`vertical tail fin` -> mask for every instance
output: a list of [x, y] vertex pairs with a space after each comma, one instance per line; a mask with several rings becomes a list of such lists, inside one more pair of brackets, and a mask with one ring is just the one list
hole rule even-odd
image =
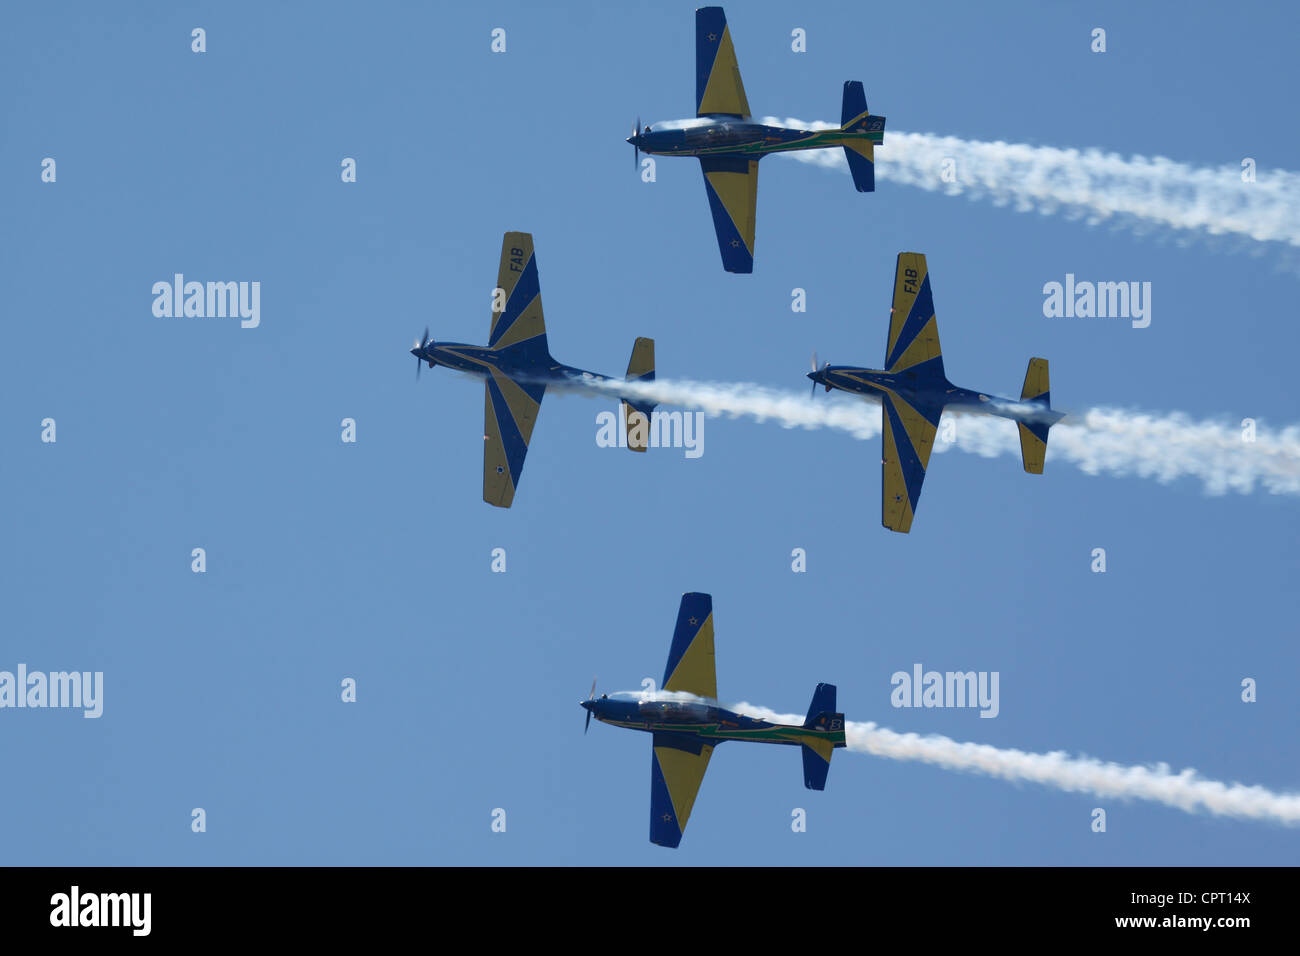
[[803, 740], [801, 748], [803, 762], [805, 787], [814, 790], [824, 790], [833, 749], [846, 746], [843, 714], [836, 712], [836, 701], [837, 691], [835, 685], [822, 683], [815, 690], [804, 725], [805, 730], [812, 731]]
[[[651, 401], [622, 397], [621, 404], [628, 446], [633, 451], [645, 452], [648, 448], [650, 419], [656, 404]], [[654, 340], [650, 338], [638, 337], [635, 341], [626, 376], [626, 381], [653, 381], [655, 376]]]
[[[1043, 474], [1050, 422], [1018, 422], [1023, 466], [1026, 473]], [[1030, 359], [1021, 395], [1021, 402], [1039, 404], [1050, 409], [1050, 388], [1048, 360], [1036, 357]]]

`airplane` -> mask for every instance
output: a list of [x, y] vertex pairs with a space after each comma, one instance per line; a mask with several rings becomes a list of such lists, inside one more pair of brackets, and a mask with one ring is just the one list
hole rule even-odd
[[869, 113], [862, 82], [845, 82], [842, 97], [842, 123], [838, 129], [810, 130], [769, 126], [752, 121], [723, 8], [705, 7], [696, 10], [696, 119], [661, 122], [641, 128], [640, 118], [627, 142], [633, 145], [638, 168], [641, 152], [669, 156], [696, 156], [700, 160], [724, 269], [733, 273], [753, 273], [758, 160], [769, 153], [843, 146], [857, 191], [874, 192], [874, 145], [882, 143], [886, 118]]
[[[428, 328], [410, 351], [417, 359], [417, 381], [422, 364], [447, 367], [485, 379], [484, 465], [483, 500], [496, 507], [510, 508], [518, 487], [525, 457], [547, 387], [580, 387], [585, 383], [615, 381], [606, 376], [560, 363], [549, 354], [532, 234], [511, 231], [504, 234], [487, 347], [430, 340]], [[648, 444], [647, 424], [656, 404], [622, 397], [622, 413], [631, 450], [644, 452]], [[639, 337], [635, 341], [625, 381], [650, 381], [655, 378], [654, 339]]]
[[862, 394], [882, 401], [884, 454], [882, 460], [882, 525], [903, 534], [910, 530], [940, 418], [945, 406], [964, 412], [979, 412], [1012, 420], [1018, 423], [1024, 471], [1042, 475], [1049, 429], [1066, 416], [1050, 407], [1048, 360], [1031, 357], [1019, 402], [957, 387], [945, 375], [926, 259], [922, 253], [904, 252], [898, 255], [884, 370], [825, 365], [818, 369], [814, 352], [813, 371], [807, 374], [815, 397], [817, 385]]
[[595, 699], [595, 681], [588, 699], [579, 702], [587, 712], [584, 734], [593, 716], [602, 723], [652, 733], [650, 842], [673, 849], [679, 845], [714, 748], [724, 742], [734, 740], [801, 746], [806, 789], [824, 790], [833, 750], [846, 746], [844, 714], [836, 712], [836, 686], [818, 683], [804, 725], [784, 725], [742, 715], [717, 704], [712, 595], [692, 592], [683, 595], [661, 689], [676, 699], [615, 700], [605, 695]]

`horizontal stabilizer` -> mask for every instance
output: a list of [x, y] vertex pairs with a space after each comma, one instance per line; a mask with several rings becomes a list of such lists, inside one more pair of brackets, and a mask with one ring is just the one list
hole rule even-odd
[[846, 81], [843, 88], [841, 128], [846, 130], [865, 119], [869, 114], [863, 84], [859, 81]]
[[860, 192], [873, 192], [875, 187], [874, 172], [874, 144], [868, 141], [857, 141], [850, 143], [844, 143], [844, 150], [856, 189]]
[[835, 685], [826, 683], [819, 683], [815, 691], [803, 727], [808, 728], [813, 728], [818, 717], [824, 713], [834, 712], [836, 709], [837, 689]]
[[[1043, 474], [1050, 424], [1039, 422], [1018, 422], [1023, 466], [1026, 473]], [[1040, 403], [1050, 408], [1050, 388], [1048, 360], [1036, 357], [1030, 359], [1021, 395], [1022, 402]]]
[[[628, 445], [631, 450], [642, 452], [647, 450], [649, 443], [649, 431], [652, 415], [657, 403], [646, 400], [623, 397], [621, 405]], [[639, 336], [635, 341], [626, 376], [627, 381], [654, 381], [655, 375], [654, 339]]]
[[834, 684], [822, 683], [816, 687], [803, 727], [807, 730], [814, 731], [803, 738], [801, 748], [803, 761], [805, 787], [814, 790], [824, 790], [834, 748], [845, 746], [844, 714], [836, 712], [837, 689]]
[[[882, 140], [885, 117], [873, 117], [869, 112], [862, 83], [858, 81], [849, 81], [844, 84], [841, 117], [841, 131], [852, 136], [846, 135], [842, 142], [856, 189], [861, 192], [874, 192], [874, 144]], [[868, 139], [864, 134], [872, 134]]]
[[1021, 401], [1040, 401], [1050, 406], [1050, 389], [1048, 360], [1036, 357], [1030, 359], [1021, 395]]
[[808, 745], [804, 743], [801, 747], [804, 771], [804, 782], [807, 789], [822, 791], [825, 787], [830, 765], [829, 755], [831, 751], [827, 749], [825, 758]]

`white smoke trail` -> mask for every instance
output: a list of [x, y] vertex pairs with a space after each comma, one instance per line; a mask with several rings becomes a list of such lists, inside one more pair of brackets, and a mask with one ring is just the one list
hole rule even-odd
[[[1070, 792], [1084, 792], [1103, 797], [1145, 799], [1191, 813], [1208, 812], [1216, 815], [1292, 825], [1300, 823], [1300, 793], [1276, 793], [1258, 785], [1228, 784], [1203, 778], [1190, 768], [1175, 774], [1163, 763], [1146, 766], [1128, 766], [1086, 757], [1072, 757], [1064, 752], [1036, 753], [953, 740], [945, 736], [899, 733], [870, 722], [846, 722], [847, 750], [896, 760], [921, 762], [956, 771], [976, 772], [1016, 782], [1031, 782]], [[775, 723], [802, 726], [804, 716], [779, 713], [762, 706], [745, 702], [720, 705], [737, 713]], [[670, 700], [715, 705], [720, 703], [685, 692], [655, 691], [616, 691], [611, 697], [642, 701]]]
[[[1004, 142], [983, 142], [930, 134], [889, 131], [875, 153], [878, 178], [947, 194], [989, 199], [999, 205], [1012, 204], [1017, 211], [1066, 212], [1097, 222], [1114, 218], [1212, 236], [1236, 236], [1262, 242], [1275, 241], [1300, 247], [1300, 174], [1283, 170], [1259, 171], [1255, 182], [1242, 182], [1240, 166], [1198, 167], [1160, 157], [1123, 156], [1094, 149], [1065, 149]], [[783, 154], [811, 164], [847, 170], [847, 162], [841, 149], [819, 149]], [[836, 124], [764, 117], [763, 123], [808, 129], [836, 128]], [[945, 182], [941, 175], [946, 161], [954, 161], [955, 182]]]
[[[1245, 441], [1243, 428], [1228, 422], [1194, 421], [1181, 414], [1157, 415], [1097, 407], [1069, 417], [1050, 431], [1048, 462], [1068, 461], [1089, 475], [1136, 476], [1168, 483], [1183, 477], [1199, 479], [1207, 494], [1251, 493], [1259, 486], [1273, 494], [1300, 495], [1300, 425], [1274, 430], [1255, 424], [1254, 441]], [[881, 435], [881, 412], [876, 404], [852, 398], [827, 396], [815, 398], [744, 383], [706, 383], [683, 380], [658, 379], [652, 382], [591, 381], [587, 387], [613, 394], [722, 415], [748, 417], [760, 422], [773, 421], [787, 428], [836, 428], [863, 440]], [[952, 443], [944, 440], [949, 428], [942, 424], [936, 452], [953, 447], [987, 457], [1020, 454], [1018, 431], [1012, 422], [994, 417], [945, 412], [945, 419], [952, 418]]]
[[[1300, 793], [1276, 793], [1260, 786], [1224, 783], [1203, 778], [1190, 768], [1174, 774], [1167, 765], [1128, 766], [1085, 757], [1072, 757], [1063, 752], [1035, 753], [953, 740], [943, 736], [896, 732], [869, 722], [846, 722], [848, 750], [892, 759], [927, 763], [952, 770], [982, 773], [1007, 780], [1037, 783], [1069, 792], [1085, 792], [1100, 796], [1149, 800], [1191, 813], [1206, 812], [1217, 815], [1292, 825], [1300, 824]], [[776, 713], [767, 708], [743, 703], [733, 707], [737, 712], [778, 723], [802, 725], [803, 716]]]

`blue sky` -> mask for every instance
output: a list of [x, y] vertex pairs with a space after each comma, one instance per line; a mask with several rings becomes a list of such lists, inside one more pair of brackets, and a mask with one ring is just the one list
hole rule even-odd
[[[593, 673], [609, 692], [660, 679], [681, 592], [714, 594], [720, 696], [802, 713], [818, 680], [835, 682], [848, 719], [1033, 751], [1057, 750], [1296, 790], [1296, 500], [1262, 493], [1207, 498], [1198, 483], [1089, 476], [1062, 462], [1037, 479], [1008, 457], [935, 456], [911, 535], [879, 527], [879, 442], [710, 416], [702, 458], [597, 448], [595, 415], [612, 403], [566, 395], [546, 399], [513, 509], [481, 503], [481, 388], [467, 379], [427, 368], [417, 387], [407, 348], [427, 324], [436, 339], [485, 342], [502, 232], [533, 232], [552, 351], [561, 361], [618, 375], [638, 334], [656, 338], [659, 375], [802, 389], [810, 351], [838, 364], [876, 365], [883, 351], [895, 254], [927, 253], [949, 377], [969, 387], [1016, 395], [1029, 355], [1050, 357], [1054, 402], [1071, 409], [1102, 405], [1285, 425], [1300, 420], [1293, 376], [1297, 279], [1273, 248], [1100, 226], [887, 184], [860, 196], [846, 174], [774, 158], [763, 164], [754, 275], [722, 272], [695, 162], [663, 159], [651, 185], [632, 172], [631, 123], [689, 116], [694, 96], [693, 6], [566, 5], [78, 4], [7, 11], [0, 35], [0, 169], [8, 340], [4, 353], [0, 669], [104, 671], [104, 712], [0, 710], [4, 862], [22, 864], [1281, 864], [1297, 860], [1297, 832], [840, 752], [824, 794], [805, 791], [795, 749], [729, 746], [716, 753], [679, 851], [647, 843], [649, 739], [581, 720]], [[1161, 6], [730, 3], [725, 7], [754, 113], [835, 120], [844, 79], [860, 79], [889, 129], [1167, 157], [1201, 166], [1294, 167], [1294, 12], [1270, 4]], [[1152, 325], [1043, 318], [1042, 285], [1066, 275], [1153, 283]], [[890, 675], [919, 662], [930, 669], [999, 671], [1001, 711], [892, 709]], [[191, 279], [260, 281], [262, 323], [154, 317], [150, 287], [179, 271]], [[1258, 703], [1240, 702], [1242, 678], [1259, 680]], [[1093, 27], [1107, 29], [1108, 52], [1088, 52]], [[342, 157], [357, 159], [358, 182], [340, 183]], [[1092, 548], [1107, 549], [1108, 573], [1090, 573]], [[190, 52], [191, 28], [207, 29], [207, 53]], [[491, 549], [506, 549], [507, 573], [490, 573]], [[807, 289], [808, 312], [790, 311], [792, 288]], [[807, 30], [808, 53], [790, 52], [793, 28]], [[40, 182], [42, 158], [57, 160], [57, 183]], [[794, 547], [807, 549], [808, 573], [791, 573]], [[1107, 833], [1090, 831], [1095, 806], [1108, 809]], [[339, 701], [344, 677], [357, 680], [358, 702]], [[194, 547], [207, 549], [207, 573], [190, 572]], [[190, 832], [192, 808], [207, 811], [207, 833]], [[790, 831], [793, 808], [808, 811], [807, 833]], [[357, 421], [357, 443], [341, 442], [341, 419]], [[57, 420], [57, 443], [40, 442], [45, 417]], [[506, 53], [489, 51], [495, 27], [506, 29]], [[506, 833], [491, 832], [493, 808], [506, 810]]]

